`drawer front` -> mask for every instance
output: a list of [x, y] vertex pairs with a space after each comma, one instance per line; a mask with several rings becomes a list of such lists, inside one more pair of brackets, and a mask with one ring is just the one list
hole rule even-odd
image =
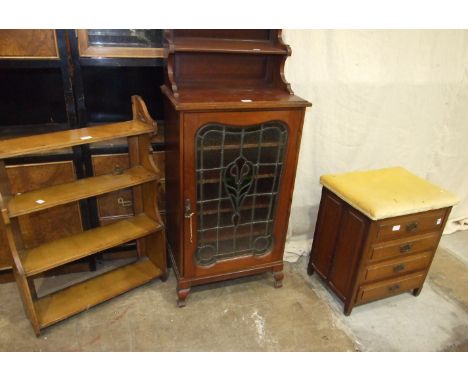
[[7, 58], [32, 59], [58, 59], [59, 55], [58, 51], [55, 31], [52, 29], [3, 29], [0, 34], [0, 59]]
[[[131, 188], [120, 190], [103, 195], [97, 197], [97, 201], [99, 218], [102, 224], [107, 219], [115, 219], [127, 217], [133, 215], [134, 211], [133, 206], [133, 196]], [[124, 169], [129, 168], [129, 159], [127, 154], [109, 154], [105, 155], [95, 155], [92, 157], [93, 169], [95, 175], [102, 175], [111, 173], [117, 167]], [[158, 194], [158, 204], [160, 211], [165, 209], [165, 182], [162, 178], [160, 188]], [[164, 176], [164, 152], [153, 153], [153, 159], [155, 163], [161, 171], [161, 176]]]
[[[116, 216], [118, 217], [114, 217], [104, 218], [100, 219], [100, 225], [103, 226], [115, 223], [116, 222], [125, 219], [129, 218], [125, 216]], [[162, 220], [165, 225], [166, 223], [166, 213], [164, 212], [160, 212], [160, 215]]]
[[441, 210], [429, 211], [424, 213], [408, 215], [382, 221], [379, 225], [377, 237], [378, 241], [391, 240], [411, 236], [431, 231], [440, 231], [444, 224], [444, 220], [446, 209], [439, 209]]
[[[123, 189], [118, 191], [106, 194], [97, 198], [99, 218], [102, 219], [110, 218], [127, 217], [133, 215], [133, 194], [131, 189]], [[159, 211], [164, 211], [165, 207], [165, 182], [162, 180], [157, 197]]]
[[415, 273], [385, 281], [382, 281], [366, 285], [360, 287], [356, 299], [356, 303], [363, 303], [395, 295], [407, 291], [418, 288], [421, 286], [424, 280], [426, 271]]
[[[65, 205], [61, 205], [34, 213], [21, 216], [18, 219], [23, 241], [26, 248], [30, 248], [35, 247], [49, 241], [56, 240], [83, 231], [79, 202], [74, 202]], [[39, 163], [7, 166], [7, 174], [10, 181], [12, 194], [22, 193], [77, 180], [74, 165], [72, 161], [62, 161], [58, 162]]]
[[440, 232], [434, 232], [432, 233], [408, 238], [377, 244], [372, 247], [369, 261], [372, 262], [380, 261], [396, 257], [399, 257], [417, 253], [422, 251], [435, 250], [440, 236]]
[[365, 271], [362, 278], [362, 282], [368, 282], [381, 280], [417, 271], [426, 269], [430, 263], [433, 251], [426, 251], [418, 254], [401, 258], [397, 258], [376, 264], [368, 266]]

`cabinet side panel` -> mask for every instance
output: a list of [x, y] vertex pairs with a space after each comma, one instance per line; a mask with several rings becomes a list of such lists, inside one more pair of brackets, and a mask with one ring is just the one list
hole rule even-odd
[[368, 228], [368, 222], [364, 216], [348, 206], [343, 212], [343, 215], [334, 260], [330, 270], [329, 279], [335, 290], [344, 298], [348, 296], [351, 286], [353, 275], [359, 260], [360, 255], [365, 241]]
[[183, 263], [182, 231], [183, 229], [182, 222], [183, 220], [181, 206], [181, 189], [182, 185], [180, 149], [180, 120], [179, 113], [175, 111], [170, 102], [165, 98], [165, 135], [166, 157], [165, 163], [166, 191], [166, 227], [167, 239], [175, 260], [178, 271], [182, 276], [184, 272]]
[[327, 278], [336, 244], [337, 237], [339, 229], [343, 206], [340, 200], [324, 188], [323, 188], [316, 229], [314, 236], [313, 244], [311, 252], [311, 262], [322, 277]]
[[10, 252], [7, 239], [5, 230], [1, 228], [0, 233], [0, 271], [6, 269], [11, 269], [10, 254]]

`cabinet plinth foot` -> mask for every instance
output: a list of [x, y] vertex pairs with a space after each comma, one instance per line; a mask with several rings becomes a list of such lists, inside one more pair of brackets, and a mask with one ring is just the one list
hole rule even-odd
[[273, 275], [275, 280], [274, 287], [277, 288], [281, 288], [283, 285], [282, 280], [283, 282], [284, 275], [283, 271], [276, 271], [278, 272], [274, 272]]
[[185, 288], [187, 289], [178, 289], [177, 292], [178, 297], [177, 304], [178, 307], [181, 308], [186, 306], [186, 300], [190, 292], [190, 288]]
[[312, 263], [309, 263], [307, 269], [308, 276], [309, 275], [313, 275], [315, 271], [314, 267], [313, 267]]
[[345, 303], [344, 307], [344, 311], [343, 311], [345, 316], [350, 316], [351, 313], [354, 306], [353, 304], [349, 303]]

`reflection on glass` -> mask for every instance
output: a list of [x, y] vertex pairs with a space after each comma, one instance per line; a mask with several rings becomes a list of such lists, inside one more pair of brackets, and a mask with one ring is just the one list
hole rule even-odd
[[114, 47], [157, 48], [162, 47], [162, 30], [148, 29], [87, 29], [88, 37], [88, 44], [91, 46]]

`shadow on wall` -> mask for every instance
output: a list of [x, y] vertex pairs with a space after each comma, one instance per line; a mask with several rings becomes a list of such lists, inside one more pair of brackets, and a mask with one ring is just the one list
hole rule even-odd
[[292, 237], [300, 236], [305, 239], [312, 239], [314, 234], [315, 226], [318, 214], [319, 204], [311, 206], [292, 206], [291, 214], [294, 218], [290, 222], [290, 232]]

